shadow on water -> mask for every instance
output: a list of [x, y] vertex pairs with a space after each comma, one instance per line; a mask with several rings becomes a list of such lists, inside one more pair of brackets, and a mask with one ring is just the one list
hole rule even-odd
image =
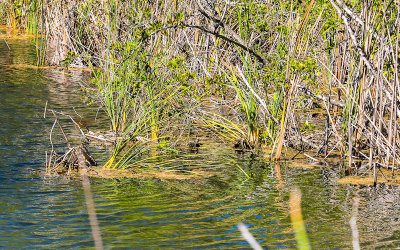
[[[400, 204], [398, 187], [380, 186], [376, 190], [366, 187], [337, 184], [334, 180], [340, 177], [340, 171], [333, 168], [319, 168], [309, 169], [289, 167], [285, 165], [278, 166], [245, 154], [238, 155], [227, 149], [217, 149], [208, 156], [196, 160], [204, 162], [204, 169], [218, 169], [215, 176], [185, 180], [163, 180], [151, 178], [127, 179], [105, 179], [95, 178], [91, 180], [99, 222], [105, 247], [156, 248], [245, 248], [249, 245], [242, 239], [236, 225], [240, 222], [244, 222], [262, 246], [270, 248], [295, 248], [296, 242], [290, 224], [288, 200], [290, 192], [296, 185], [301, 190], [303, 218], [312, 248], [349, 248], [353, 245], [349, 222], [352, 211], [353, 199], [356, 195], [360, 200], [358, 208], [358, 225], [361, 247], [399, 247], [399, 214]], [[76, 112], [85, 119], [95, 120], [97, 110], [82, 103], [77, 80], [87, 77], [84, 73], [77, 73], [73, 78], [55, 71], [11, 67], [7, 65], [33, 63], [35, 59], [32, 41], [8, 41], [11, 51], [0, 41], [0, 136], [0, 248], [51, 248], [92, 247], [93, 243], [80, 181], [63, 178], [45, 178], [31, 173], [43, 167], [45, 151], [49, 149], [48, 135], [52, 122], [42, 118], [46, 100], [54, 108], [72, 114]], [[243, 171], [252, 178], [248, 180]]]

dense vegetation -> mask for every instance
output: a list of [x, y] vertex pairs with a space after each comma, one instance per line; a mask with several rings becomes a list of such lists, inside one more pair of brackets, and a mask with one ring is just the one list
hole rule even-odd
[[87, 89], [86, 94], [102, 105], [108, 115], [116, 143], [113, 155], [107, 163], [107, 167], [128, 167], [135, 163], [136, 157], [147, 152], [151, 155], [172, 152], [176, 147], [196, 138], [204, 141], [206, 136], [278, 160], [282, 158], [282, 148], [294, 148], [300, 151], [314, 150], [315, 156], [327, 157], [334, 151], [349, 160], [349, 169], [359, 167], [359, 161], [354, 165], [354, 159], [366, 159], [370, 169], [378, 167], [397, 168], [400, 141], [398, 135], [399, 101], [399, 2], [388, 0], [294, 0], [290, 1], [250, 0], [231, 1], [219, 0], [150, 0], [146, 1], [96, 0], [48, 1], [28, 0], [0, 1], [1, 14], [9, 25], [18, 26], [38, 35], [38, 64], [54, 64], [66, 67], [90, 67], [93, 72], [92, 82], [97, 85], [96, 90]]

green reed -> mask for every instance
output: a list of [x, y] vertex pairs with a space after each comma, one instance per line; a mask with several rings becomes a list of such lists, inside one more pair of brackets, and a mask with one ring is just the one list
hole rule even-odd
[[[67, 2], [28, 0], [13, 0], [8, 2], [10, 24], [23, 27], [41, 37], [37, 39], [38, 63], [43, 65], [49, 37], [59, 36], [58, 40], [68, 44], [56, 47], [61, 55], [75, 52], [84, 64], [93, 65], [94, 81], [99, 88], [98, 97], [110, 119], [111, 130], [120, 138], [132, 124], [142, 127], [146, 138], [153, 142], [145, 144], [150, 148], [157, 144], [163, 136], [163, 131], [169, 128], [177, 132], [182, 128], [161, 126], [168, 116], [173, 117], [180, 112], [177, 107], [186, 103], [197, 103], [199, 108], [183, 122], [175, 120], [174, 124], [184, 124], [188, 127], [198, 126], [194, 122], [204, 121], [212, 131], [228, 131], [224, 138], [241, 137], [253, 147], [262, 144], [273, 147], [276, 160], [280, 158], [287, 141], [307, 137], [302, 143], [315, 140], [343, 153], [347, 151], [349, 157], [365, 155], [363, 148], [372, 148], [370, 159], [375, 155], [391, 155], [384, 162], [397, 162], [399, 142], [397, 135], [399, 113], [397, 109], [398, 95], [398, 25], [399, 8], [394, 1], [346, 1], [338, 0], [316, 1], [264, 1], [242, 0], [228, 6], [224, 1], [206, 3], [191, 0], [167, 2], [153, 1], [81, 1], [74, 10], [76, 15], [63, 16], [63, 8], [72, 4]], [[329, 124], [316, 133], [314, 138], [297, 129], [304, 120], [304, 115], [297, 110], [317, 112], [316, 106], [323, 109]], [[46, 29], [56, 22], [64, 24], [65, 39], [55, 31]], [[228, 103], [229, 113], [209, 111], [205, 104], [215, 103], [215, 110]], [[167, 103], [160, 101], [179, 89], [179, 94]], [[147, 108], [143, 115], [136, 110], [140, 105]], [[216, 119], [205, 117], [213, 112]], [[48, 13], [57, 17], [50, 21]], [[317, 148], [316, 143], [310, 143], [310, 147]], [[324, 133], [328, 138], [318, 138]]]

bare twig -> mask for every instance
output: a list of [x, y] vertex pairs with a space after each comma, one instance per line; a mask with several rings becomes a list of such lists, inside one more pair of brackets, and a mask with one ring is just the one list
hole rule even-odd
[[206, 33], [213, 34], [213, 35], [237, 46], [253, 55], [258, 61], [264, 65], [266, 64], [266, 60], [259, 54], [252, 49], [245, 45], [241, 43], [231, 39], [225, 36], [215, 32], [209, 30], [201, 26], [196, 25], [184, 24], [182, 25], [185, 27], [198, 29]]

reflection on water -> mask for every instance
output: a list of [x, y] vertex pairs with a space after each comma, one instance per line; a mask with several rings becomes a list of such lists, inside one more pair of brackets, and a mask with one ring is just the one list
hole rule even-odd
[[[219, 175], [203, 179], [171, 181], [152, 179], [92, 179], [92, 186], [100, 225], [106, 247], [155, 248], [163, 247], [172, 248], [248, 248], [236, 227], [239, 222], [245, 223], [262, 246], [270, 248], [294, 248], [296, 244], [290, 223], [288, 203], [290, 191], [296, 186], [302, 190], [302, 209], [305, 226], [313, 248], [352, 248], [351, 229], [349, 223], [352, 213], [354, 196], [359, 198], [357, 227], [359, 231], [361, 247], [399, 247], [399, 190], [395, 187], [380, 187], [376, 190], [336, 184], [333, 180], [341, 175], [339, 170], [325, 168], [305, 169], [270, 164], [246, 155], [238, 155], [226, 149], [217, 149], [211, 156], [197, 160], [204, 161], [204, 169], [218, 169]], [[32, 43], [21, 41], [8, 41], [11, 51], [7, 48], [5, 43], [0, 43], [0, 224], [0, 248], [76, 248], [93, 246], [81, 185], [79, 181], [62, 178], [44, 178], [30, 174], [34, 170], [42, 167], [44, 160], [44, 152], [49, 149], [48, 136], [52, 121], [43, 119], [43, 112], [46, 101], [52, 107], [84, 119], [95, 120], [97, 110], [88, 107], [82, 103], [77, 82], [87, 76], [83, 73], [76, 73], [73, 77], [54, 71], [9, 67], [10, 64], [32, 63], [35, 59]], [[248, 181], [237, 165], [253, 178]], [[201, 153], [207, 153], [207, 149], [200, 149]]]

